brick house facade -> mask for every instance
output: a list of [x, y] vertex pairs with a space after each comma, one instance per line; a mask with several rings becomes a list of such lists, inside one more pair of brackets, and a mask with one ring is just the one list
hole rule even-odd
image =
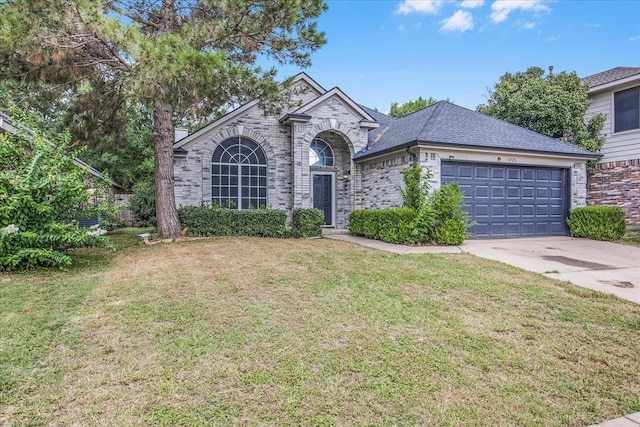
[[[338, 88], [326, 90], [304, 73], [295, 77], [288, 89], [289, 101], [282, 114], [274, 115], [262, 110], [257, 100], [246, 104], [190, 135], [178, 130], [174, 151], [175, 196], [177, 206], [216, 203], [239, 209], [264, 206], [285, 211], [289, 216], [296, 207], [323, 209], [327, 226], [347, 229], [349, 213], [355, 209], [378, 209], [401, 205], [402, 170], [415, 161], [432, 171], [432, 188], [437, 189], [445, 181], [460, 180], [475, 211], [470, 213], [484, 228], [478, 227], [480, 237], [500, 237], [522, 235], [567, 234], [564, 222], [569, 208], [586, 204], [586, 160], [596, 158], [593, 154], [561, 142], [443, 101], [402, 118], [396, 119], [357, 104]], [[466, 174], [470, 166], [478, 177], [470, 181]], [[441, 171], [454, 172], [460, 176], [442, 176]], [[478, 201], [487, 196], [488, 203]]]

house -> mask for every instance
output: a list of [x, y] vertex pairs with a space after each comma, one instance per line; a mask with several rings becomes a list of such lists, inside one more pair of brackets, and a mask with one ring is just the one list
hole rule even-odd
[[496, 238], [502, 237], [563, 235], [568, 233], [565, 220], [570, 208], [586, 205], [586, 161], [598, 157], [587, 151], [522, 128], [443, 101], [401, 118], [393, 118], [358, 104], [337, 87], [327, 90], [303, 72], [295, 77], [288, 88], [289, 104], [280, 115], [264, 111], [257, 100], [245, 104], [192, 134], [187, 134], [184, 128], [177, 128], [174, 149], [175, 196], [177, 205], [219, 204], [239, 209], [264, 206], [284, 210], [290, 215], [294, 207], [313, 207], [324, 210], [326, 227], [347, 228], [350, 211], [357, 209], [378, 209], [401, 205], [402, 171], [415, 161], [433, 172], [431, 185], [434, 190], [448, 182], [459, 182], [465, 192], [466, 209], [477, 224], [472, 231], [478, 237]]
[[[0, 111], [0, 132], [5, 132], [13, 134], [21, 134], [26, 135], [30, 138], [36, 133], [27, 127], [17, 123], [14, 123], [10, 116]], [[102, 173], [78, 158], [74, 158], [73, 161], [76, 166], [86, 170], [92, 175], [99, 178], [102, 178]], [[100, 223], [98, 216], [92, 216], [90, 217], [78, 218], [79, 225], [87, 227]], [[112, 180], [110, 181], [109, 196], [115, 196], [123, 191], [122, 185]], [[98, 203], [98, 195], [92, 194], [90, 203]], [[47, 141], [51, 144], [54, 143]]]
[[625, 210], [628, 226], [640, 226], [640, 67], [617, 67], [582, 79], [583, 83], [589, 86], [588, 95], [592, 102], [585, 115], [587, 120], [597, 113], [602, 113], [607, 117], [602, 130], [605, 142], [601, 152], [603, 156], [597, 166], [595, 173], [591, 174], [588, 179], [588, 204], [618, 205]]

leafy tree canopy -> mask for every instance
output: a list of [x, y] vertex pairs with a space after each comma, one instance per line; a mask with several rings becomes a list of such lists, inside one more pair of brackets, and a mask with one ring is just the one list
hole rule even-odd
[[477, 107], [477, 111], [552, 137], [557, 138], [597, 153], [605, 140], [599, 135], [606, 118], [602, 115], [596, 115], [585, 124], [584, 116], [590, 102], [587, 96], [587, 86], [583, 85], [575, 72], [547, 73], [540, 67], [530, 67], [525, 72], [505, 73], [489, 94], [487, 103]]
[[[90, 112], [119, 111], [117, 105], [125, 100], [136, 100], [152, 107], [158, 232], [165, 236], [178, 236], [180, 229], [173, 192], [172, 123], [176, 113], [180, 117], [207, 115], [220, 108], [255, 98], [263, 99], [266, 106], [273, 106], [280, 94], [275, 68], [264, 69], [259, 65], [268, 59], [305, 67], [310, 65], [310, 55], [325, 43], [324, 33], [318, 31], [315, 20], [327, 7], [321, 0], [14, 0], [0, 3], [0, 79], [35, 82], [61, 88], [68, 97], [87, 95], [88, 103], [78, 111], [79, 117]], [[116, 108], [90, 108], [108, 104]]]
[[[428, 106], [430, 106], [438, 102], [438, 100], [430, 96], [428, 99], [425, 99], [420, 96], [418, 99], [412, 101], [408, 101], [402, 104], [395, 102], [391, 103], [389, 115], [393, 117], [402, 117], [412, 113]], [[448, 97], [446, 100], [449, 101]]]
[[[16, 113], [15, 118], [22, 117], [12, 124], [20, 133], [14, 134], [0, 132], [0, 270], [18, 270], [44, 266], [66, 267], [72, 265], [69, 253], [72, 248], [91, 246], [108, 247], [108, 241], [102, 235], [107, 230], [81, 228], [73, 224], [74, 219], [84, 215], [108, 211], [108, 196], [109, 178], [96, 177], [74, 163], [74, 157], [79, 153], [73, 147], [68, 133], [58, 134], [49, 139], [24, 116]], [[95, 206], [88, 203], [91, 196], [103, 202]], [[86, 210], [91, 205], [91, 211]]]

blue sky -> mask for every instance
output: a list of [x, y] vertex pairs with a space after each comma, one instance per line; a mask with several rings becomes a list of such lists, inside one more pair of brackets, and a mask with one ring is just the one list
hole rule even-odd
[[[556, 0], [452, 0], [448, 1], [416, 0], [376, 1], [328, 0], [329, 10], [318, 19], [319, 28], [327, 34], [328, 43], [312, 56], [313, 65], [305, 71], [326, 89], [337, 86], [358, 103], [386, 112], [392, 102], [405, 102], [420, 97], [448, 98], [456, 104], [472, 109], [486, 101], [487, 90], [493, 86], [504, 73], [526, 70], [529, 66], [554, 67], [554, 72], [574, 71], [583, 77], [618, 66], [640, 66], [640, 0]], [[280, 67], [279, 73], [283, 78], [301, 71], [293, 67]]]

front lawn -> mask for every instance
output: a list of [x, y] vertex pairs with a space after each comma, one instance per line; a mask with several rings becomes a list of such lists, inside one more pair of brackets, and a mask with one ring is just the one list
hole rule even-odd
[[618, 243], [629, 244], [629, 245], [638, 246], [640, 247], [640, 228], [635, 228], [633, 229], [628, 229], [625, 235]]
[[468, 255], [433, 255], [399, 256], [326, 239], [302, 240], [215, 238], [175, 244], [137, 245], [121, 250], [112, 261], [64, 273], [0, 274], [0, 425], [363, 425], [524, 426], [587, 425], [640, 410], [640, 306], [563, 284], [532, 273]]

